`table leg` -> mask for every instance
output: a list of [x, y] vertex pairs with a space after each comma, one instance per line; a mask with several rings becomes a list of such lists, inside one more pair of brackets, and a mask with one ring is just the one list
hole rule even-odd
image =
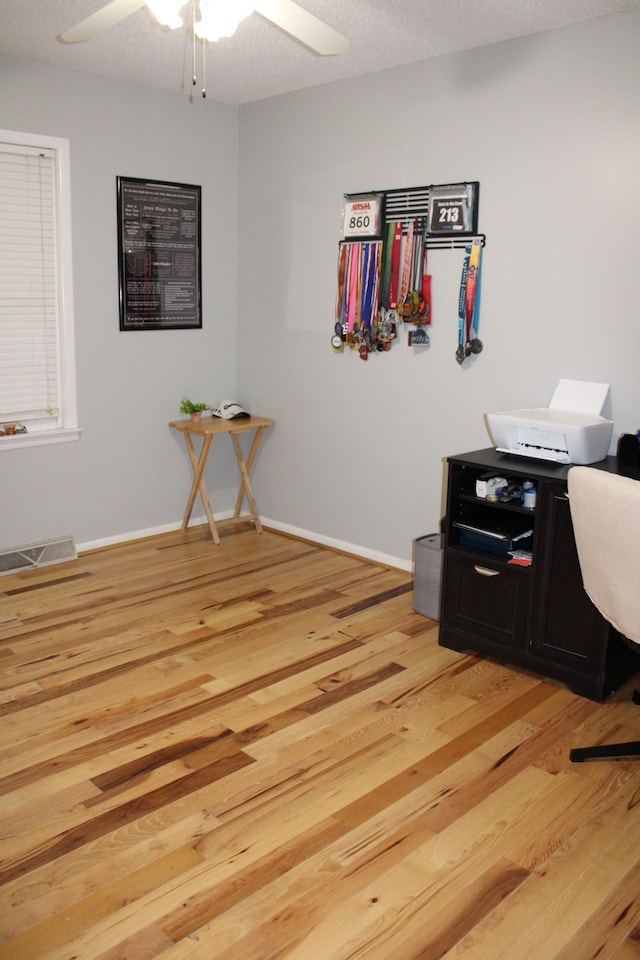
[[211, 434], [205, 436], [199, 458], [196, 455], [191, 436], [185, 432], [185, 440], [194, 472], [194, 478], [183, 520], [182, 529], [187, 529], [197, 494], [200, 494], [215, 545], [221, 543], [203, 479], [203, 474], [213, 437]]
[[234, 433], [230, 434], [241, 475], [241, 483], [234, 513], [234, 519], [239, 517], [245, 494], [246, 495], [252, 512], [251, 517], [255, 524], [257, 532], [262, 533], [262, 528], [254, 496], [249, 477], [249, 473], [253, 464], [265, 427], [259, 427], [256, 432], [247, 461], [245, 464], [240, 444]]

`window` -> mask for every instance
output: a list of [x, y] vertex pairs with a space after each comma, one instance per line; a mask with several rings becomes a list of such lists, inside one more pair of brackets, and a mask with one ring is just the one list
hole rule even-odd
[[79, 435], [76, 406], [71, 253], [69, 146], [66, 140], [0, 130], [0, 430], [8, 423], [18, 424], [17, 434], [0, 436], [0, 451], [22, 446], [76, 439]]

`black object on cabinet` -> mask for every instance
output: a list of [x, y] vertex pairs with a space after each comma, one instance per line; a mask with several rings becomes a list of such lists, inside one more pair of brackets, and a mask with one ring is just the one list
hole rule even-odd
[[[568, 466], [501, 453], [491, 448], [448, 458], [447, 511], [443, 526], [444, 546], [440, 630], [440, 644], [454, 650], [490, 656], [567, 685], [576, 694], [600, 701], [640, 669], [640, 657], [596, 610], [583, 589], [567, 494]], [[476, 496], [476, 481], [489, 474], [507, 479], [516, 488], [528, 480], [536, 485], [536, 506], [532, 509], [524, 508], [518, 499], [492, 501]], [[531, 566], [509, 564], [510, 555], [497, 553], [492, 534], [505, 531], [532, 535], [530, 543]], [[591, 466], [611, 472], [622, 472], [640, 480], [640, 470], [618, 469], [618, 462], [613, 456]]]

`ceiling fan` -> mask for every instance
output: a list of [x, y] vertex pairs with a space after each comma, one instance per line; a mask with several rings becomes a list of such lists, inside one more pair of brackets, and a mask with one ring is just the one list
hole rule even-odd
[[[350, 45], [350, 40], [291, 0], [210, 0], [199, 0], [200, 21], [194, 18], [193, 28], [196, 35], [204, 40], [217, 40], [227, 36], [231, 36], [241, 21], [254, 11], [281, 29], [294, 39], [321, 56], [336, 55], [345, 51]], [[183, 25], [180, 11], [187, 5], [186, 0], [112, 0], [103, 7], [61, 34], [58, 39], [65, 43], [76, 43], [90, 40], [107, 30], [146, 5], [161, 25], [175, 29]]]

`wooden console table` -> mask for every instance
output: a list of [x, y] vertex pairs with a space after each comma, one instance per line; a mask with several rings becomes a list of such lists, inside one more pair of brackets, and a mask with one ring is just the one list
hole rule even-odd
[[[219, 545], [220, 539], [205, 485], [203, 475], [213, 438], [217, 434], [228, 434], [232, 442], [241, 476], [241, 482], [233, 516], [217, 523], [227, 523], [252, 521], [255, 525], [257, 532], [262, 533], [262, 528], [250, 480], [250, 473], [265, 430], [275, 423], [272, 419], [254, 416], [229, 420], [215, 417], [205, 416], [199, 421], [183, 420], [170, 422], [169, 426], [184, 435], [188, 452], [194, 472], [194, 477], [182, 524], [182, 530], [187, 529], [197, 494], [200, 494], [214, 542]], [[255, 433], [248, 457], [245, 462], [237, 434], [255, 431]], [[203, 439], [199, 457], [196, 453], [192, 438], [197, 436]], [[251, 510], [251, 514], [239, 515], [246, 495]]]

